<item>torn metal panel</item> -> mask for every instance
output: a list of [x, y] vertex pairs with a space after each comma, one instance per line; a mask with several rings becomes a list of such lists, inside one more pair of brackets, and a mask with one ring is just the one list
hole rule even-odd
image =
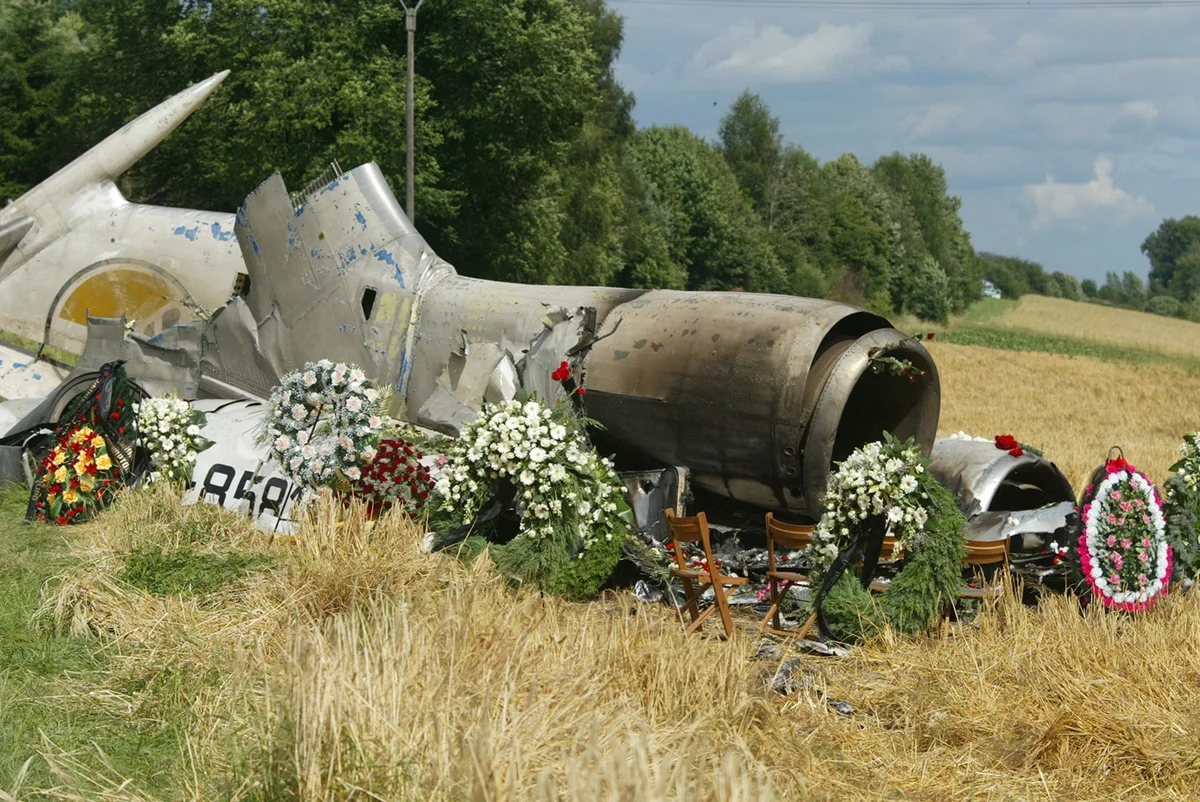
[[620, 477], [626, 488], [636, 527], [643, 536], [659, 544], [666, 544], [670, 539], [666, 526], [665, 511], [672, 508], [679, 515], [687, 515], [685, 500], [688, 494], [688, 470], [683, 467], [676, 466], [654, 471], [620, 473]]
[[87, 344], [76, 371], [94, 371], [111, 361], [124, 360], [126, 374], [154, 397], [173, 392], [187, 401], [195, 398], [199, 390], [200, 378], [200, 355], [203, 324], [195, 323], [173, 326], [151, 337], [129, 332], [124, 318], [97, 318], [89, 316]]
[[43, 397], [54, 390], [70, 372], [70, 368], [38, 358], [23, 351], [0, 344], [0, 398], [15, 399], [37, 399]]
[[19, 446], [8, 446], [0, 445], [0, 489], [19, 483], [26, 483], [27, 478], [24, 463], [24, 449]]
[[959, 499], [960, 506], [969, 520], [982, 512], [1030, 510], [1059, 502], [1074, 501], [1074, 492], [1068, 480], [1053, 463], [1027, 451], [1019, 458], [995, 447], [994, 442], [951, 437], [936, 439], [931, 456], [930, 472]]
[[1075, 516], [1075, 502], [1064, 501], [1029, 510], [1003, 510], [979, 512], [967, 521], [966, 535], [968, 539], [984, 541], [1006, 539], [1019, 536], [1023, 539], [1019, 545], [1022, 550], [1041, 549], [1045, 535], [1052, 535], [1069, 526]]
[[194, 406], [207, 415], [202, 434], [213, 442], [213, 446], [199, 453], [194, 474], [195, 485], [184, 497], [185, 504], [203, 500], [251, 516], [259, 528], [283, 534], [292, 533], [296, 527], [294, 516], [296, 505], [312, 495], [310, 491], [294, 483], [268, 455], [266, 449], [256, 442], [257, 433], [263, 428], [267, 407], [259, 401], [206, 399], [194, 402]]

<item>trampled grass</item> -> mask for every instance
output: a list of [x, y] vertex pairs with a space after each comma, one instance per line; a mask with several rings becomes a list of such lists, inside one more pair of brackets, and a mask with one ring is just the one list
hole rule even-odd
[[[148, 790], [142, 777], [104, 766], [96, 751], [42, 749], [55, 772], [56, 799], [721, 799], [1038, 799], [1189, 798], [1200, 778], [1200, 718], [1191, 701], [1200, 666], [1200, 596], [1181, 593], [1138, 619], [1093, 610], [1084, 616], [1068, 598], [1054, 597], [1031, 609], [1010, 598], [982, 613], [974, 626], [947, 625], [937, 636], [900, 641], [883, 638], [839, 659], [802, 657], [794, 669], [795, 692], [785, 697], [767, 689], [768, 680], [792, 654], [756, 659], [757, 639], [742, 633], [729, 642], [685, 636], [668, 607], [642, 604], [623, 591], [591, 604], [574, 604], [511, 588], [483, 561], [466, 567], [449, 556], [419, 553], [420, 530], [397, 516], [369, 527], [328, 505], [304, 528], [299, 546], [271, 549], [282, 565], [209, 598], [152, 596], [119, 583], [120, 567], [133, 530], [166, 547], [196, 522], [158, 497], [127, 497], [119, 509], [95, 524], [73, 530], [78, 567], [46, 598], [46, 615], [100, 643], [119, 643], [127, 654], [91, 690], [100, 697], [116, 693], [139, 714], [145, 702], [130, 682], [168, 672], [191, 679], [158, 698], [157, 716], [172, 716], [187, 728], [182, 761], [193, 766], [169, 792]], [[221, 515], [221, 535], [200, 548], [244, 551], [256, 535]], [[833, 700], [849, 704], [850, 714], [836, 712]]]

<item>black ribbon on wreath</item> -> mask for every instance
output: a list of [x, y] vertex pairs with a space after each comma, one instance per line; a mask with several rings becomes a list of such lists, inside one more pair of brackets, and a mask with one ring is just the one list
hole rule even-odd
[[826, 597], [861, 551], [863, 562], [859, 579], [863, 588], [868, 589], [874, 577], [886, 532], [881, 519], [876, 519], [868, 529], [859, 531], [852, 542], [837, 555], [826, 573], [816, 600], [817, 620], [819, 631], [824, 638], [844, 643], [846, 639], [832, 629], [826, 622], [822, 605]]
[[[130, 483], [148, 468], [149, 454], [137, 448], [136, 422], [134, 418], [133, 407], [150, 396], [145, 390], [128, 378], [123, 367], [124, 359], [102, 365], [92, 384], [73, 399], [60, 418], [44, 452], [38, 453], [36, 462], [39, 466], [46, 453], [78, 427], [87, 426], [104, 438], [108, 454], [116, 469], [117, 482], [113, 489]], [[27, 509], [26, 520], [33, 520], [37, 514], [37, 504], [46, 494], [44, 471], [39, 470], [34, 482]]]

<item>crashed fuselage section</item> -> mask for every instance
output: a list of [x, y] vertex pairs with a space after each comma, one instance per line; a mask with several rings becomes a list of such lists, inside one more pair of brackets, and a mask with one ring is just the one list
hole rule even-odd
[[[586, 392], [586, 413], [600, 424], [596, 441], [630, 470], [686, 465], [696, 485], [759, 507], [815, 513], [832, 464], [888, 430], [900, 438], [913, 437], [928, 451], [936, 430], [940, 398], [936, 369], [926, 349], [879, 317], [848, 305], [791, 296], [509, 284], [462, 277], [437, 257], [404, 216], [376, 164], [367, 164], [335, 177], [319, 188], [292, 198], [277, 174], [254, 191], [238, 215], [236, 229], [247, 268], [243, 291], [215, 315], [204, 335], [202, 382], [210, 392], [265, 397], [283, 373], [322, 358], [358, 363], [377, 382], [393, 390], [393, 413], [416, 424], [454, 435], [486, 402], [507, 400], [523, 389], [553, 401], [563, 392], [550, 375], [561, 360], [569, 360]], [[874, 370], [873, 360], [881, 352], [913, 364], [912, 376]]]

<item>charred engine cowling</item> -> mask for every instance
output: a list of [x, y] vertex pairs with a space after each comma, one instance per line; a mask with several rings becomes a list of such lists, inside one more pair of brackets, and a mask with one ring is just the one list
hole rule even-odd
[[1010, 537], [1013, 562], [1041, 561], [1051, 566], [1055, 556], [1047, 553], [1047, 546], [1056, 540], [1065, 546], [1076, 516], [1074, 492], [1070, 483], [1055, 464], [1029, 451], [1015, 457], [986, 439], [938, 438], [933, 447], [930, 469], [934, 476], [955, 495], [967, 519], [967, 538], [975, 540], [997, 540]]
[[[437, 284], [423, 299], [417, 339], [425, 350], [418, 359], [452, 360], [463, 342], [529, 341], [533, 334], [519, 322], [540, 320], [547, 307], [591, 310], [596, 340], [582, 361], [587, 415], [602, 425], [595, 438], [601, 449], [617, 455], [619, 468], [633, 470], [686, 465], [696, 486], [759, 507], [817, 515], [832, 464], [888, 431], [903, 439], [912, 436], [927, 454], [935, 437], [940, 405], [939, 379], [931, 356], [920, 343], [891, 328], [885, 319], [851, 306], [817, 299], [741, 293], [654, 291], [512, 285], [452, 277]], [[408, 389], [409, 409], [423, 405], [437, 388], [431, 372], [415, 371]], [[909, 361], [914, 369], [905, 375], [874, 371], [871, 358], [886, 349], [888, 355]]]

